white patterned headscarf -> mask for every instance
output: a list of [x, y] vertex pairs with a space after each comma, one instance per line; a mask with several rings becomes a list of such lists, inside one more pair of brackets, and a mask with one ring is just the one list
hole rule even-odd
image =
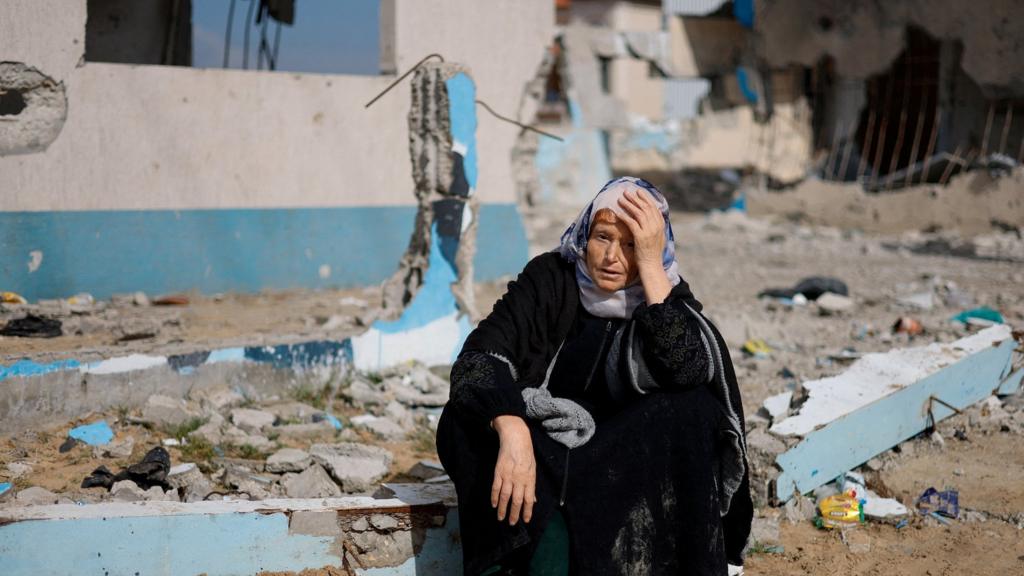
[[666, 241], [662, 256], [663, 267], [673, 287], [680, 282], [674, 248], [674, 237], [671, 226], [667, 200], [653, 185], [643, 179], [631, 177], [621, 177], [608, 182], [588, 205], [584, 208], [562, 236], [558, 250], [562, 257], [576, 265], [576, 275], [580, 291], [581, 302], [586, 310], [595, 316], [607, 318], [629, 318], [637, 306], [645, 300], [643, 285], [638, 281], [612, 293], [602, 290], [595, 284], [588, 271], [586, 261], [586, 250], [593, 219], [597, 212], [607, 207], [618, 215], [626, 214], [618, 202], [625, 192], [631, 190], [642, 190], [648, 192], [664, 217]]

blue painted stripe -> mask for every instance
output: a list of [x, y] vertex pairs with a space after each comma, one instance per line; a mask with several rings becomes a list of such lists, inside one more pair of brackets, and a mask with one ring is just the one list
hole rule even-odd
[[457, 305], [450, 286], [457, 281], [457, 275], [451, 264], [442, 254], [437, 225], [433, 224], [431, 231], [431, 239], [428, 266], [422, 285], [402, 314], [397, 320], [374, 322], [373, 327], [386, 334], [403, 332], [424, 326], [433, 321], [457, 311]]
[[[101, 299], [113, 294], [139, 290], [154, 294], [193, 290], [208, 293], [231, 291], [254, 292], [265, 289], [348, 287], [371, 285], [384, 281], [394, 272], [412, 234], [416, 208], [412, 206], [285, 209], [242, 209], [159, 211], [16, 212], [0, 212], [0, 277], [3, 289], [16, 291], [32, 301], [42, 298], [58, 298], [85, 291]], [[485, 204], [481, 206], [475, 278], [484, 281], [519, 272], [528, 258], [528, 248], [521, 218], [513, 204]], [[37, 251], [43, 255], [38, 269], [30, 271], [30, 253]], [[321, 267], [331, 269], [328, 278], [320, 277]]]
[[445, 81], [449, 99], [449, 114], [451, 125], [451, 131], [454, 141], [466, 147], [463, 163], [467, 180], [471, 189], [475, 189], [477, 182], [477, 153], [475, 135], [477, 120], [475, 109], [475, 87], [470, 77], [462, 72]]
[[69, 359], [45, 364], [41, 364], [28, 360], [20, 360], [9, 366], [4, 366], [0, 365], [0, 382], [9, 376], [32, 376], [70, 369], [76, 369], [81, 365], [78, 361]]

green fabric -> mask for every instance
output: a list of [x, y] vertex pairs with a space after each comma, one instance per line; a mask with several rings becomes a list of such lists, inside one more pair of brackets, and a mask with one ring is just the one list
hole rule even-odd
[[[569, 572], [569, 536], [567, 527], [564, 517], [557, 509], [545, 529], [537, 548], [530, 562], [529, 571], [529, 576], [567, 576]], [[502, 569], [501, 565], [495, 565], [481, 573], [481, 576], [488, 576], [500, 573]]]

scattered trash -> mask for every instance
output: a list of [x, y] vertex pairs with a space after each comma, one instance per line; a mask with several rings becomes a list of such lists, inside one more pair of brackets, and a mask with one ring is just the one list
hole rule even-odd
[[161, 441], [161, 445], [168, 447], [175, 447], [183, 445], [184, 442], [176, 438], [166, 438]]
[[839, 279], [831, 277], [809, 277], [801, 280], [791, 288], [769, 288], [760, 292], [757, 297], [787, 298], [791, 299], [799, 294], [810, 300], [818, 300], [824, 293], [830, 293], [842, 296], [849, 296], [847, 285]]
[[59, 446], [59, 453], [66, 453], [71, 450], [78, 445], [79, 441], [75, 438], [69, 437]]
[[62, 332], [62, 323], [60, 320], [42, 317], [31, 313], [22, 318], [10, 320], [0, 331], [0, 335], [7, 336], [35, 338], [52, 338], [61, 336]]
[[89, 424], [76, 427], [70, 430], [68, 434], [69, 437], [80, 441], [88, 445], [93, 446], [108, 444], [114, 439], [114, 434], [109, 425], [106, 421], [101, 420]]
[[0, 303], [9, 304], [21, 304], [23, 305], [28, 303], [26, 299], [20, 295], [14, 292], [7, 291], [3, 292], [0, 292]]
[[146, 454], [141, 462], [129, 466], [115, 475], [104, 466], [100, 466], [82, 481], [81, 488], [102, 487], [110, 490], [115, 483], [124, 480], [131, 480], [142, 489], [146, 490], [153, 486], [158, 486], [164, 489], [170, 488], [165, 481], [170, 467], [170, 456], [165, 448], [159, 446], [152, 449]]
[[177, 294], [175, 295], [163, 295], [154, 298], [151, 303], [157, 306], [184, 306], [189, 305], [190, 299], [184, 295]]
[[767, 358], [772, 351], [771, 347], [762, 339], [750, 339], [743, 344], [742, 351], [751, 356], [757, 358]]
[[959, 495], [957, 490], [953, 489], [948, 489], [943, 491], [939, 491], [933, 487], [930, 487], [921, 494], [917, 500], [917, 509], [923, 514], [944, 516], [948, 518], [956, 519], [959, 515]]
[[898, 303], [906, 307], [922, 310], [931, 310], [934, 306], [934, 296], [932, 291], [927, 291], [898, 298]]
[[330, 423], [335, 430], [341, 430], [343, 426], [342, 422], [338, 418], [331, 414], [326, 412], [324, 413], [317, 413], [312, 416], [312, 421], [315, 423], [326, 421]]
[[1002, 315], [997, 311], [991, 308], [983, 306], [962, 312], [952, 317], [950, 321], [959, 322], [966, 325], [988, 326], [1005, 323]]
[[830, 359], [838, 361], [851, 361], [862, 357], [862, 354], [852, 347], [846, 347], [838, 352], [828, 355]]
[[909, 317], [901, 317], [892, 325], [892, 331], [895, 333], [907, 334], [911, 336], [916, 336], [922, 334], [924, 331], [922, 324], [916, 319]]
[[67, 303], [73, 306], [77, 306], [81, 307], [94, 305], [95, 301], [92, 295], [88, 293], [80, 293], [66, 299]]
[[880, 520], [888, 520], [906, 516], [908, 512], [907, 508], [897, 500], [890, 498], [884, 498], [867, 488], [864, 477], [859, 473], [851, 471], [840, 476], [837, 482], [839, 489], [844, 493], [850, 494], [859, 500], [865, 517]]
[[818, 505], [819, 515], [815, 521], [816, 527], [829, 529], [840, 528], [859, 525], [865, 523], [862, 503], [853, 494], [843, 493], [825, 497]]

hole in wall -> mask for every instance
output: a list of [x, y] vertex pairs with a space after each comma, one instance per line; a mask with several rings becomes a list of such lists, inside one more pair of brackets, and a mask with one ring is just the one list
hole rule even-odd
[[23, 94], [18, 90], [0, 90], [0, 116], [15, 116], [21, 113], [27, 107]]

